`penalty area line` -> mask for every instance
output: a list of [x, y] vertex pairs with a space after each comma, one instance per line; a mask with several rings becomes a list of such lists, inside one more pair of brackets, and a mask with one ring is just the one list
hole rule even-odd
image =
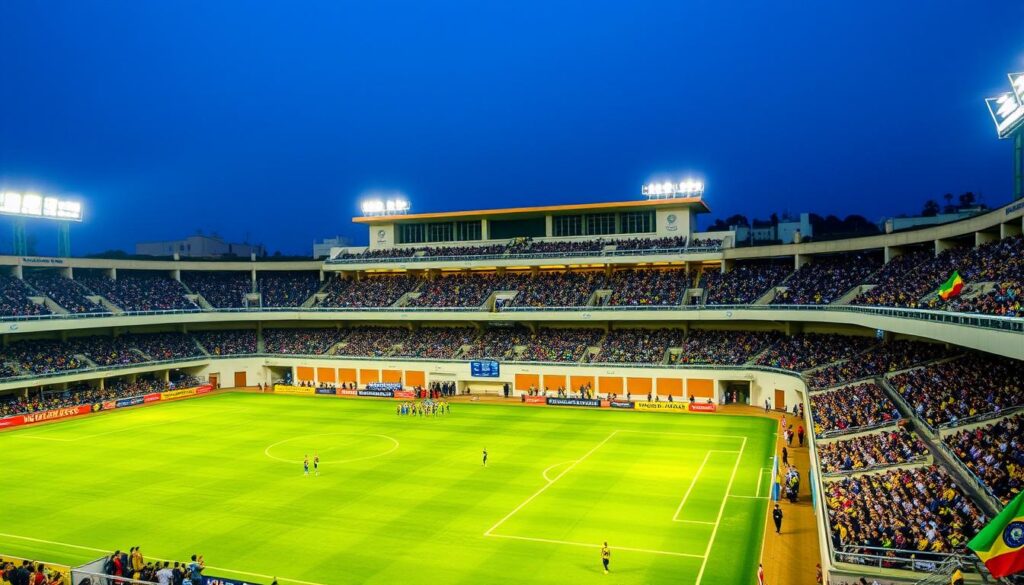
[[[8, 538], [75, 549], [100, 553], [105, 555], [111, 553], [114, 549], [104, 549], [93, 547], [60, 542], [4, 533], [0, 533], [0, 538]], [[215, 571], [221, 571], [231, 573], [238, 575], [243, 575], [265, 579], [274, 579], [275, 576], [257, 573], [207, 565], [206, 568]], [[290, 578], [282, 577], [277, 577], [278, 580], [303, 585], [327, 585], [320, 583]], [[171, 561], [171, 559], [165, 559], [154, 557], [150, 557], [146, 557], [158, 561]]]

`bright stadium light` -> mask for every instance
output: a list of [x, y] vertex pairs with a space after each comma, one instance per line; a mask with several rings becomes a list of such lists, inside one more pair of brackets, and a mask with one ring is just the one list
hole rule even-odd
[[985, 100], [996, 127], [1000, 139], [1007, 138], [1019, 127], [1024, 119], [1024, 73], [1014, 73], [1008, 75], [1012, 91], [1007, 92]]
[[44, 218], [69, 221], [82, 221], [82, 204], [78, 201], [49, 196], [44, 196], [34, 193], [0, 192], [0, 214], [32, 218]]
[[704, 186], [703, 182], [692, 179], [687, 179], [677, 182], [656, 182], [643, 185], [642, 190], [642, 194], [652, 199], [658, 199], [682, 197], [699, 197], [703, 195], [704, 191]]
[[409, 203], [406, 199], [399, 197], [394, 198], [384, 199], [377, 198], [364, 200], [361, 204], [361, 210], [363, 214], [368, 216], [375, 215], [394, 215], [407, 213], [411, 207]]

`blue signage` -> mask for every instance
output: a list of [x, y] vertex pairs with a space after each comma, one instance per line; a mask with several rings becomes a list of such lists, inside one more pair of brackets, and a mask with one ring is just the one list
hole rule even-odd
[[141, 404], [144, 402], [144, 398], [141, 396], [136, 396], [138, 397], [125, 398], [117, 400], [115, 404], [116, 408], [121, 408]]
[[601, 407], [601, 401], [594, 399], [580, 399], [566, 398], [548, 397], [546, 400], [548, 405], [555, 406], [565, 406], [588, 407]]
[[479, 360], [475, 361], [471, 361], [471, 377], [482, 377], [495, 378], [500, 376], [500, 366], [499, 362], [491, 360]]
[[317, 387], [315, 391], [316, 394], [325, 395], [336, 395], [336, 389], [331, 387]]
[[388, 390], [382, 390], [367, 389], [365, 390], [358, 390], [357, 393], [358, 396], [372, 397], [385, 397], [389, 398], [394, 397], [394, 390], [386, 389]]
[[202, 575], [202, 585], [258, 585], [253, 582], [214, 576]]

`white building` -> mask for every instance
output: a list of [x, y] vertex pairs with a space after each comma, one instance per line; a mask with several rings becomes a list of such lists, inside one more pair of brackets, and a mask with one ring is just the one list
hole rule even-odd
[[267, 256], [263, 244], [235, 243], [229, 243], [215, 234], [211, 235], [205, 235], [198, 233], [179, 240], [140, 242], [136, 244], [135, 251], [136, 255], [159, 256], [172, 256], [176, 254], [182, 258], [218, 258], [231, 256], [248, 258], [255, 254], [256, 258]]

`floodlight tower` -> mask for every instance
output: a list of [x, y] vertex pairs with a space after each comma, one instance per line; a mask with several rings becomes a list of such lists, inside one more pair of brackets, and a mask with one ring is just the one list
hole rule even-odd
[[985, 100], [997, 129], [997, 134], [1000, 139], [1012, 139], [1014, 143], [1014, 199], [1024, 198], [1024, 73], [1013, 73], [1008, 75], [1012, 90]]
[[70, 222], [82, 222], [82, 202], [51, 196], [42, 196], [34, 193], [0, 192], [0, 214], [14, 216], [13, 231], [13, 253], [22, 257], [28, 253], [26, 230], [27, 219], [36, 218], [56, 220], [60, 222], [58, 228], [58, 255], [62, 257], [70, 256]]

